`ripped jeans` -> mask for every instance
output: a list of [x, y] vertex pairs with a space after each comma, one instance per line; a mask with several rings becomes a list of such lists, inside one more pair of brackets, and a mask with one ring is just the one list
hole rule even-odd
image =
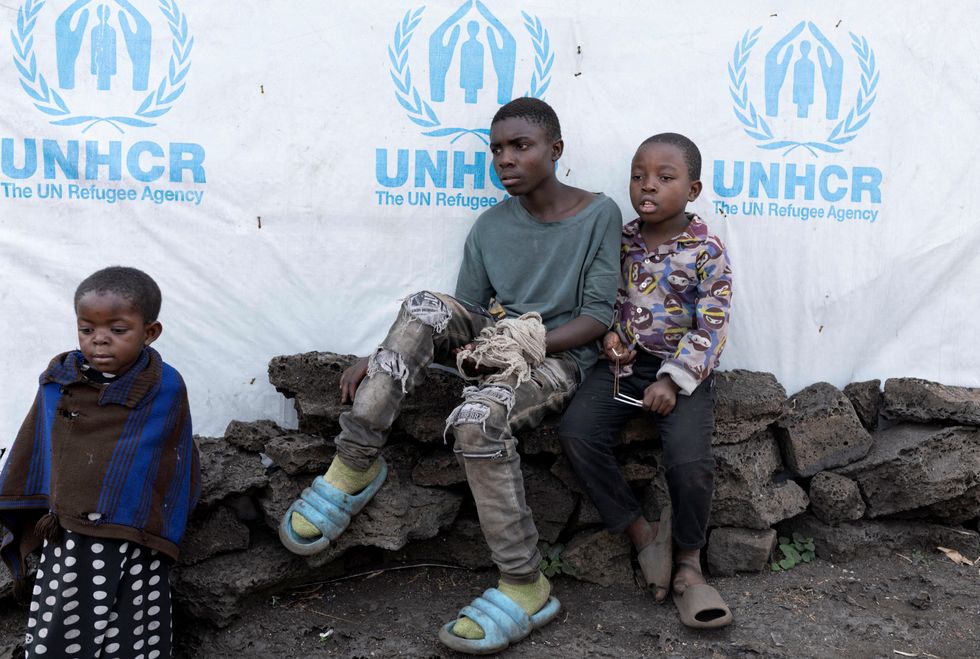
[[[482, 530], [504, 582], [529, 583], [537, 579], [541, 557], [537, 548], [538, 534], [525, 498], [524, 484], [513, 431], [538, 425], [547, 413], [561, 411], [577, 389], [578, 369], [574, 360], [565, 353], [547, 357], [544, 363], [533, 370], [530, 380], [515, 388], [511, 382], [463, 388], [463, 402], [450, 414], [446, 430], [455, 436], [454, 451], [465, 473], [476, 504]], [[368, 373], [357, 390], [352, 409], [340, 415], [341, 432], [335, 440], [340, 461], [352, 468], [366, 471], [377, 456], [400, 409], [403, 400], [424, 378], [426, 366], [434, 362], [455, 366], [454, 349], [464, 346], [495, 321], [488, 315], [470, 310], [451, 296], [423, 291], [406, 298], [386, 338], [370, 359]]]

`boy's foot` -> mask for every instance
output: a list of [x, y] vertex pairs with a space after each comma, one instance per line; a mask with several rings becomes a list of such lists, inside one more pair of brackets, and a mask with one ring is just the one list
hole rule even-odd
[[[381, 469], [381, 461], [377, 460], [365, 471], [357, 471], [344, 464], [336, 455], [323, 478], [329, 484], [345, 493], [354, 495], [360, 492], [376, 479]], [[312, 539], [321, 535], [320, 530], [302, 515], [297, 512], [292, 512], [290, 520], [291, 527], [296, 534], [305, 539]]]
[[710, 629], [724, 627], [731, 623], [733, 618], [730, 610], [716, 589], [706, 583], [700, 567], [700, 549], [693, 550], [678, 550], [677, 567], [673, 581], [674, 601], [683, 624], [689, 627], [699, 629]]
[[639, 563], [647, 584], [655, 586], [655, 600], [659, 603], [665, 602], [670, 585], [670, 578], [673, 565], [672, 556], [672, 540], [670, 531], [671, 521], [671, 510], [669, 505], [662, 510], [660, 522], [649, 522], [641, 516], [627, 528], [627, 533], [637, 550]]
[[702, 573], [700, 565], [700, 549], [688, 550], [684, 550], [676, 549], [676, 567], [673, 579], [673, 589], [676, 594], [682, 595], [688, 586], [707, 583]]
[[[538, 574], [538, 581], [528, 584], [510, 584], [502, 581], [498, 583], [497, 589], [509, 597], [516, 603], [530, 616], [538, 612], [548, 602], [551, 591], [551, 584], [543, 574]], [[466, 617], [461, 617], [452, 628], [452, 632], [459, 637], [471, 640], [484, 639], [484, 631], [476, 622]]]

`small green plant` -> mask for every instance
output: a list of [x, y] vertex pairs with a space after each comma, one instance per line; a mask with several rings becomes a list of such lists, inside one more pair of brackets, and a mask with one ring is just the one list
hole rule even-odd
[[802, 563], [810, 563], [815, 557], [815, 546], [812, 538], [803, 536], [795, 531], [790, 539], [781, 535], [778, 539], [778, 547], [783, 557], [771, 564], [771, 570], [777, 572], [791, 569]]
[[561, 574], [575, 576], [575, 570], [574, 566], [567, 562], [563, 561], [561, 555], [564, 549], [564, 545], [560, 543], [553, 545], [542, 543], [542, 560], [540, 564], [540, 571], [547, 577], [552, 577]]

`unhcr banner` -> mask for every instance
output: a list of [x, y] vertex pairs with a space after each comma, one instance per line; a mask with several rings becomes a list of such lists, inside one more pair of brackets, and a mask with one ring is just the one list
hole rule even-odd
[[734, 269], [734, 322], [722, 366], [774, 372], [790, 393], [820, 379], [842, 386], [850, 381], [903, 375], [969, 386], [980, 385], [975, 283], [980, 279], [980, 174], [976, 35], [980, 20], [972, 0], [922, 7], [890, 2], [631, 2], [571, 3], [554, 0], [327, 3], [318, 1], [202, 3], [185, 0], [11, 0], [0, 8], [0, 316], [4, 339], [0, 368], [7, 382], [0, 400], [0, 447], [9, 445], [34, 395], [37, 376], [54, 353], [76, 346], [71, 293], [84, 275], [109, 264], [133, 265], [152, 273], [164, 291], [160, 352], [186, 376], [198, 432], [215, 435], [233, 418], [290, 420], [288, 406], [266, 382], [266, 364], [272, 356], [319, 349], [364, 354], [378, 344], [402, 297], [422, 288], [452, 291], [464, 238], [478, 213], [506, 197], [487, 153], [488, 123], [498, 105], [522, 94], [541, 97], [556, 107], [567, 147], [558, 167], [562, 181], [612, 196], [629, 220], [628, 163], [640, 140], [662, 130], [685, 133], [702, 147], [704, 192], [693, 206], [729, 246]]

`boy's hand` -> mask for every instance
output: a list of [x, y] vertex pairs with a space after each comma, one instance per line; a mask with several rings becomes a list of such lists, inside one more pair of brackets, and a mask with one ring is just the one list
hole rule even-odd
[[603, 347], [605, 356], [609, 361], [614, 362], [618, 361], [620, 365], [624, 365], [632, 363], [636, 357], [636, 350], [628, 350], [616, 332], [607, 332], [603, 341]]
[[[484, 365], [477, 366], [474, 360], [470, 359], [465, 359], [462, 364], [461, 367], [467, 376], [474, 377], [491, 374], [499, 370], [496, 368]], [[464, 350], [472, 351], [475, 347], [475, 343], [470, 342], [461, 347], [453, 349], [453, 354], [455, 355]]]
[[364, 357], [357, 359], [353, 364], [343, 371], [340, 382], [341, 396], [341, 403], [353, 402], [355, 393], [360, 383], [366, 375], [368, 368], [368, 357]]
[[645, 388], [643, 400], [644, 408], [650, 411], [665, 416], [673, 410], [676, 404], [677, 393], [680, 389], [669, 376], [663, 375], [654, 383]]

